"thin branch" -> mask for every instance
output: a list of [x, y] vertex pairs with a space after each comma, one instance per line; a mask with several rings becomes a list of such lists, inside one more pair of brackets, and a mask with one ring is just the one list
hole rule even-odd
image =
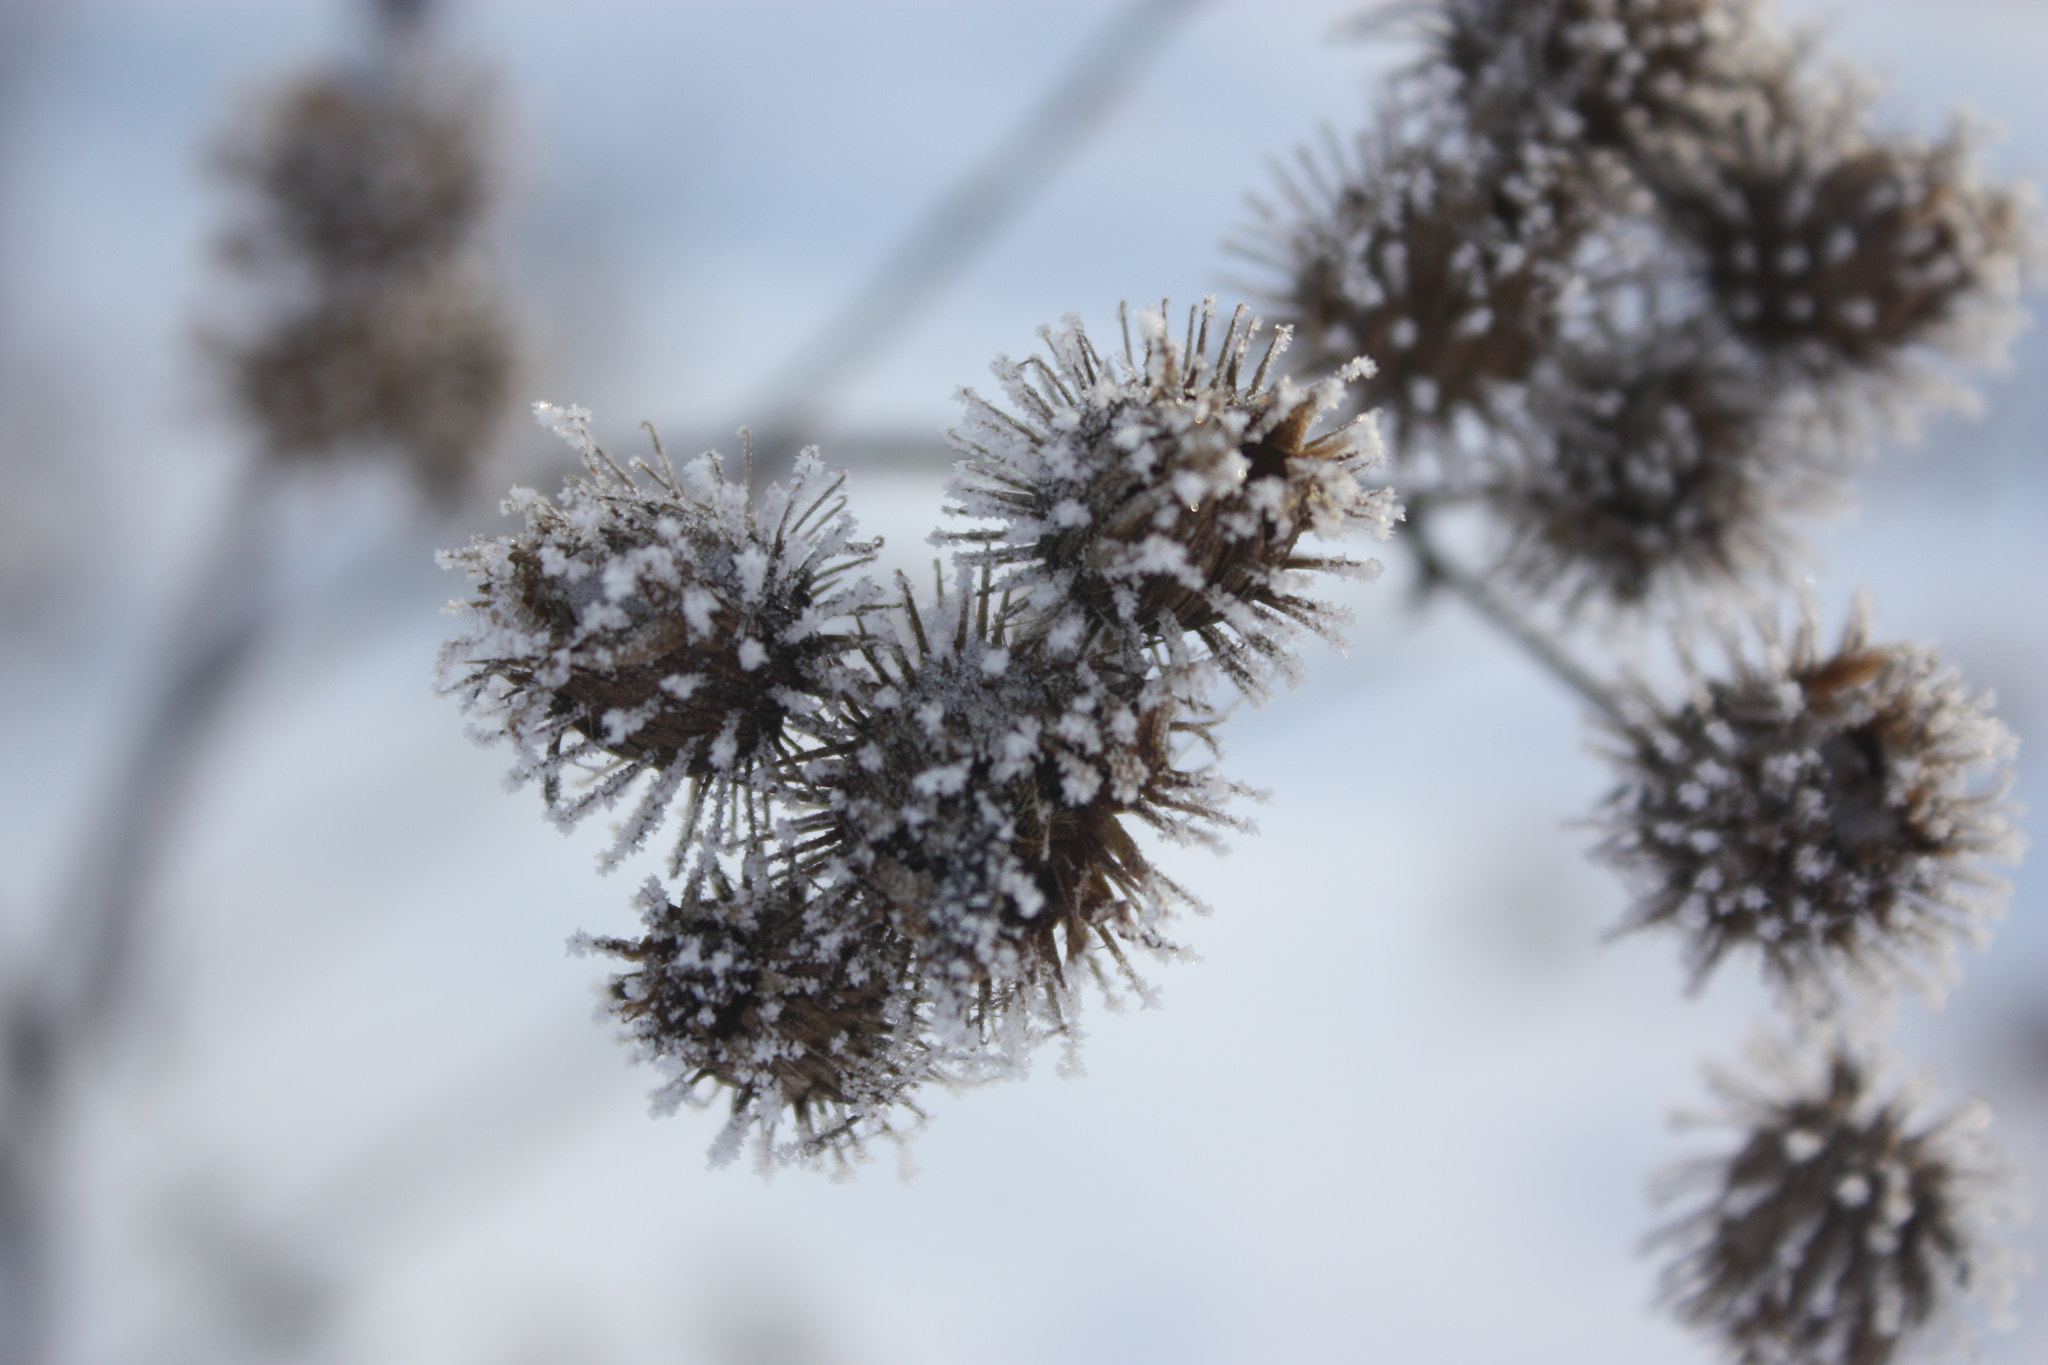
[[1448, 560], [1430, 540], [1416, 502], [1411, 499], [1407, 523], [1398, 539], [1415, 555], [1424, 576], [1424, 587], [1441, 587], [1451, 591], [1483, 618], [1519, 645], [1531, 658], [1617, 725], [1625, 725], [1624, 709], [1615, 694], [1550, 636], [1475, 575]]
[[772, 459], [781, 457], [796, 435], [811, 429], [829, 394], [884, 352], [1081, 146], [1163, 46], [1166, 37], [1202, 0], [1133, 0], [1081, 54], [1078, 61], [1021, 123], [942, 197], [774, 381], [757, 410], [773, 413], [760, 446]]

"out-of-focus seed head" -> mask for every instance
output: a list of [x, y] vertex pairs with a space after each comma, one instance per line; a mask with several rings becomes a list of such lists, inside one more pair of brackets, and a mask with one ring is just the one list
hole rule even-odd
[[1663, 1276], [1663, 1292], [1681, 1318], [1716, 1337], [1741, 1365], [1882, 1365], [1959, 1327], [1958, 1310], [1966, 1298], [2001, 1306], [2011, 1255], [1994, 1234], [2010, 1184], [2002, 1161], [1978, 1132], [1988, 1115], [1979, 1105], [1930, 1121], [1909, 1093], [1886, 1094], [1869, 1062], [1838, 1043], [1815, 1078], [1787, 1073], [1781, 1061], [1760, 1084], [1713, 1078], [1740, 1144], [1726, 1157], [1699, 1161], [1672, 1173], [1666, 1196], [1694, 1206], [1652, 1239], [1678, 1252]]
[[1160, 925], [1186, 895], [1153, 866], [1128, 826], [1135, 821], [1178, 841], [1207, 841], [1235, 788], [1209, 773], [1181, 766], [1181, 749], [1207, 740], [1208, 719], [1189, 710], [1165, 680], [1105, 674], [1086, 661], [1053, 655], [1027, 641], [1006, 642], [988, 612], [987, 592], [961, 594], [962, 614], [950, 627], [931, 632], [906, 591], [893, 639], [871, 639], [868, 653], [881, 685], [852, 702], [851, 739], [837, 759], [814, 767], [822, 812], [804, 826], [820, 851], [811, 870], [824, 882], [849, 885], [914, 944], [943, 1028], [957, 1034], [972, 1023], [985, 1037], [1005, 1033], [1010, 1010], [1035, 1015], [1066, 994], [1068, 964], [1078, 963], [1110, 991], [1096, 948], [1129, 972], [1120, 943], [1171, 954]]
[[[639, 896], [646, 931], [638, 939], [580, 938], [576, 944], [624, 959], [632, 966], [611, 979], [608, 1005], [642, 1055], [671, 1077], [655, 1095], [659, 1104], [702, 1106], [722, 1090], [730, 1096], [731, 1120], [713, 1149], [715, 1159], [729, 1158], [751, 1137], [764, 1164], [852, 1160], [875, 1137], [897, 1137], [921, 1119], [911, 1092], [936, 1070], [923, 1046], [923, 1020], [907, 942], [883, 922], [852, 920], [801, 883], [769, 879], [733, 881], [715, 869], [687, 885], [678, 902], [651, 880]], [[794, 1128], [794, 1138], [779, 1137], [784, 1121]]]
[[421, 278], [407, 289], [349, 292], [312, 309], [286, 317], [230, 354], [231, 376], [237, 399], [263, 433], [270, 456], [291, 461], [318, 461], [366, 447], [384, 446], [405, 452], [410, 468], [429, 492], [447, 501], [461, 491], [506, 409], [514, 360], [505, 321], [494, 301], [471, 272], [450, 270]]
[[491, 195], [481, 136], [484, 114], [474, 88], [380, 73], [352, 78], [321, 72], [286, 89], [246, 123], [249, 132], [222, 152], [222, 165], [231, 176], [247, 185], [260, 208], [256, 222], [229, 243], [231, 250], [258, 255], [282, 254], [321, 276], [407, 269], [468, 249]]
[[1593, 147], [1633, 151], [1645, 135], [1690, 126], [1742, 86], [1750, 72], [1782, 47], [1761, 25], [1756, 6], [1748, 0], [1446, 0], [1435, 22], [1435, 59], [1457, 77], [1459, 98], [1481, 130], [1538, 126]]
[[1868, 133], [1867, 97], [1854, 88], [1809, 90], [1796, 81], [1749, 105], [1694, 157], [1672, 163], [1658, 191], [1676, 228], [1699, 252], [1707, 290], [1735, 333], [1752, 345], [1825, 373], [1834, 369], [1887, 372], [1923, 349], [1975, 359], [2001, 345], [2013, 321], [2023, 266], [2034, 252], [2037, 234], [2027, 201], [2014, 191], [1984, 183], [1977, 164], [1975, 138], [1961, 130], [1934, 144], [1908, 138], [1876, 139]]
[[1211, 354], [1213, 303], [1191, 311], [1185, 344], [1173, 339], [1164, 311], [1138, 313], [1143, 352], [1133, 352], [1127, 324], [1122, 356], [1101, 356], [1075, 318], [1042, 333], [1052, 357], [995, 364], [1015, 414], [966, 392], [966, 421], [953, 440], [969, 457], [951, 488], [959, 514], [996, 523], [995, 529], [950, 537], [976, 546], [964, 558], [993, 567], [1006, 625], [1058, 652], [1075, 653], [1104, 631], [1177, 650], [1184, 632], [1200, 638], [1212, 658], [1255, 695], [1262, 687], [1260, 661], [1282, 662], [1295, 625], [1326, 631], [1333, 621], [1327, 609], [1295, 591], [1295, 575], [1307, 569], [1370, 571], [1375, 567], [1300, 553], [1304, 534], [1335, 538], [1361, 527], [1384, 539], [1399, 512], [1388, 489], [1367, 489], [1359, 479], [1383, 457], [1369, 419], [1317, 436], [1317, 418], [1341, 401], [1344, 381], [1364, 366], [1307, 389], [1267, 375], [1286, 334], [1277, 335], [1254, 371], [1246, 363], [1259, 324], [1238, 308]]
[[1667, 711], [1643, 694], [1614, 754], [1624, 781], [1605, 809], [1605, 855], [1641, 883], [1627, 927], [1668, 926], [1684, 936], [1686, 957], [1701, 978], [1737, 949], [1756, 951], [1770, 980], [1794, 995], [1832, 996], [1842, 984], [1883, 985], [1896, 976], [1931, 993], [1943, 985], [1956, 941], [1975, 941], [2002, 907], [2004, 884], [1984, 871], [1986, 860], [2011, 860], [2019, 846], [2005, 798], [2014, 746], [2011, 735], [1924, 648], [1870, 643], [1868, 604], [1860, 601], [1835, 652], [1822, 652], [1810, 609], [1788, 646], [1768, 631], [1762, 660], [1752, 661], [1731, 642], [1732, 677], [1698, 680], [1685, 704]]
[[1592, 602], [1636, 608], [1655, 596], [1751, 585], [1780, 574], [1790, 553], [1787, 514], [1816, 510], [1834, 497], [1839, 478], [1831, 446], [1775, 410], [1770, 385], [1748, 367], [1723, 362], [1708, 347], [1685, 345], [1566, 358], [1548, 382], [1531, 390], [1522, 450], [1515, 443], [1488, 495], [1510, 534], [1499, 575], [1534, 591], [1562, 593], [1571, 609]]
[[[856, 682], [843, 660], [848, 622], [873, 599], [871, 585], [842, 581], [872, 556], [873, 544], [856, 541], [840, 493], [844, 476], [827, 475], [814, 449], [801, 455], [788, 485], [770, 485], [757, 501], [707, 454], [674, 471], [666, 460], [622, 470], [588, 437], [588, 411], [536, 404], [536, 413], [580, 450], [589, 476], [569, 480], [558, 503], [522, 490], [506, 507], [525, 516], [527, 530], [443, 555], [444, 564], [465, 569], [478, 586], [477, 596], [455, 605], [468, 627], [443, 653], [446, 684], [519, 750], [514, 780], [539, 779], [553, 817], [570, 823], [596, 804], [609, 805], [645, 774], [652, 779], [613, 856], [639, 845], [686, 781], [692, 789], [682, 838], [697, 832], [720, 844], [768, 819], [764, 799], [808, 747], [835, 739], [828, 703]], [[564, 778], [585, 765], [600, 774], [580, 796], [563, 791]]]
[[1261, 207], [1263, 220], [1244, 252], [1281, 276], [1271, 292], [1281, 319], [1301, 332], [1314, 365], [1336, 365], [1355, 355], [1371, 356], [1375, 366], [1358, 393], [1360, 405], [1380, 410], [1393, 424], [1391, 438], [1401, 458], [1414, 436], [1448, 428], [1459, 414], [1489, 415], [1499, 389], [1524, 384], [1557, 343], [1566, 295], [1580, 272], [1573, 263], [1603, 192], [1591, 182], [1595, 169], [1536, 140], [1486, 143], [1457, 130], [1429, 127], [1416, 135], [1390, 110], [1379, 129], [1362, 134], [1350, 156], [1333, 147], [1320, 159], [1304, 151], [1297, 174], [1282, 180], [1283, 208]]

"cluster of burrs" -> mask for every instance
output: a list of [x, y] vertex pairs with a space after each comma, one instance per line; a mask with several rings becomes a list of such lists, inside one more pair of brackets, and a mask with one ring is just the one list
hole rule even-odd
[[[1788, 634], [1770, 605], [1750, 629], [1728, 625], [1727, 605], [1780, 591], [1798, 548], [1791, 519], [1839, 503], [1872, 440], [1953, 394], [1957, 366], [1994, 353], [2013, 323], [2022, 275], [2040, 240], [2025, 194], [1983, 181], [1966, 128], [1933, 143], [1880, 130], [1868, 79], [1820, 59], [1811, 38], [1781, 32], [1755, 0], [1444, 0], [1420, 9], [1424, 55], [1397, 80], [1379, 121], [1351, 145], [1303, 155], [1246, 250], [1274, 271], [1271, 299], [1319, 362], [1365, 353], [1379, 365], [1357, 401], [1382, 409], [1425, 584], [1460, 593], [1514, 633], [1596, 706], [1620, 781], [1601, 812], [1603, 855], [1634, 883], [1627, 926], [1675, 932], [1697, 982], [1731, 956], [1758, 959], [1806, 1052], [1753, 1089], [1724, 1084], [1743, 1145], [1692, 1173], [1705, 1198], [1670, 1234], [1681, 1254], [1666, 1283], [1683, 1317], [1714, 1332], [1743, 1364], [1882, 1365], [1972, 1295], [1995, 1297], [1997, 1248], [1982, 1237], [1990, 1151], [1952, 1120], [1915, 1119], [1911, 1103], [1874, 1094], [1881, 1061], [1858, 1012], [1878, 1018], [1894, 984], [1939, 990], [1956, 946], [1982, 941], [2005, 887], [1986, 867], [2019, 850], [2008, 802], [2013, 738], [1927, 649], [1872, 641], [1868, 603], [1860, 600], [1836, 648], [1823, 646], [1810, 600]], [[1613, 629], [1676, 622], [1688, 684], [1675, 703], [1640, 681], [1611, 686], [1571, 658], [1561, 634], [1590, 613]], [[1434, 546], [1441, 518], [1464, 517], [1486, 560], [1465, 570]], [[1697, 663], [1692, 641], [1701, 614], [1717, 623], [1728, 665], [1718, 673]]]
[[1400, 513], [1389, 492], [1361, 482], [1382, 455], [1370, 420], [1316, 432], [1361, 366], [1305, 388], [1272, 370], [1286, 333], [1256, 348], [1258, 325], [1241, 307], [1224, 323], [1206, 303], [1176, 340], [1163, 309], [1126, 318], [1121, 352], [1101, 353], [1074, 318], [1043, 334], [1049, 354], [995, 365], [1007, 407], [968, 393], [952, 510], [973, 528], [939, 537], [951, 551], [930, 598], [864, 576], [877, 545], [857, 539], [837, 475], [806, 451], [787, 483], [756, 490], [728, 478], [716, 456], [617, 464], [591, 439], [582, 409], [537, 408], [577, 450], [587, 471], [554, 500], [522, 491], [508, 505], [526, 529], [446, 556], [476, 583], [444, 662], [449, 688], [519, 755], [513, 778], [536, 783], [557, 822], [618, 805], [626, 811], [609, 863], [673, 827], [665, 875], [643, 890], [644, 936], [583, 940], [631, 964], [611, 982], [612, 1008], [648, 1058], [668, 1069], [671, 1102], [732, 1101], [719, 1153], [753, 1142], [764, 1161], [844, 1159], [916, 1122], [918, 1087], [1013, 1073], [1045, 1038], [1070, 1031], [1083, 984], [1144, 993], [1132, 956], [1174, 953], [1167, 921], [1191, 899], [1147, 855], [1145, 839], [1212, 842], [1237, 789], [1211, 766], [1223, 689], [1258, 697], [1294, 667], [1294, 643], [1334, 627], [1335, 612], [1306, 593], [1310, 574], [1372, 570], [1320, 547], [1360, 529], [1384, 538]]

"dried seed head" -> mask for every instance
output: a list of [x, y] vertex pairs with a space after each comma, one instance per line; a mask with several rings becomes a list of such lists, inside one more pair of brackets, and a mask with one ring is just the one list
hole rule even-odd
[[[767, 822], [766, 798], [805, 749], [837, 738], [826, 703], [857, 681], [841, 661], [848, 620], [872, 598], [871, 586], [840, 581], [872, 556], [873, 544], [856, 541], [839, 493], [845, 476], [827, 475], [814, 449], [800, 456], [788, 487], [772, 484], [756, 502], [707, 454], [674, 471], [665, 459], [623, 471], [589, 439], [585, 410], [535, 407], [582, 454], [589, 477], [569, 479], [558, 504], [523, 490], [506, 507], [524, 514], [527, 530], [443, 555], [444, 565], [466, 569], [480, 591], [455, 607], [469, 628], [443, 652], [446, 683], [520, 750], [514, 780], [540, 779], [552, 816], [568, 824], [597, 804], [611, 805], [644, 774], [652, 778], [612, 857], [639, 845], [686, 781], [692, 788], [677, 857], [694, 834], [720, 846]], [[585, 794], [564, 794], [564, 776], [586, 764], [604, 775]]]
[[824, 882], [849, 885], [914, 944], [944, 1029], [958, 1033], [971, 1023], [993, 1037], [1012, 1008], [1032, 1014], [1064, 994], [1064, 964], [1080, 960], [1108, 987], [1093, 950], [1099, 946], [1128, 971], [1119, 942], [1171, 953], [1159, 926], [1185, 895], [1152, 865], [1128, 827], [1133, 820], [1179, 840], [1207, 840], [1234, 788], [1208, 773], [1180, 766], [1181, 748], [1207, 738], [1207, 721], [1188, 712], [1164, 680], [1101, 673], [1087, 661], [1055, 656], [1025, 640], [1007, 648], [985, 619], [986, 596], [965, 593], [959, 621], [943, 635], [929, 632], [906, 590], [897, 639], [869, 641], [869, 656], [881, 684], [852, 703], [851, 742], [839, 758], [812, 768], [823, 812], [806, 825], [819, 834], [816, 873]]
[[1361, 135], [1351, 156], [1332, 148], [1327, 167], [1303, 152], [1299, 183], [1282, 181], [1288, 214], [1268, 209], [1248, 254], [1282, 273], [1274, 298], [1283, 320], [1300, 329], [1315, 365], [1335, 365], [1355, 355], [1371, 356], [1376, 368], [1359, 392], [1361, 406], [1380, 409], [1394, 424], [1392, 440], [1403, 458], [1414, 435], [1447, 428], [1460, 413], [1490, 414], [1499, 388], [1524, 384], [1557, 343], [1564, 299], [1580, 273], [1573, 262], [1591, 227], [1592, 208], [1602, 196], [1594, 168], [1541, 142], [1519, 138], [1492, 143], [1438, 127], [1407, 135], [1391, 110], [1379, 130]]
[[514, 352], [509, 322], [488, 284], [479, 242], [490, 189], [484, 153], [486, 114], [476, 86], [403, 62], [352, 78], [320, 73], [291, 86], [248, 122], [250, 130], [220, 157], [224, 172], [244, 191], [246, 221], [225, 242], [227, 262], [251, 285], [259, 319], [213, 341], [236, 400], [260, 432], [270, 458], [301, 463], [372, 451], [398, 452], [427, 490], [447, 500], [461, 491], [504, 415]]
[[1934, 144], [1904, 138], [1876, 141], [1867, 132], [1866, 96], [1853, 89], [1827, 92], [1790, 84], [1745, 107], [1695, 158], [1673, 163], [1658, 190], [1678, 231], [1698, 248], [1710, 297], [1738, 336], [1777, 356], [1797, 359], [1818, 370], [1888, 371], [1924, 347], [1974, 358], [2001, 343], [2013, 319], [2022, 266], [2032, 251], [2035, 232], [2026, 202], [2015, 192], [1982, 182], [1973, 138], [1961, 130]]
[[2001, 908], [2004, 884], [1983, 871], [1985, 860], [2010, 860], [2019, 847], [2004, 797], [2014, 745], [2010, 734], [1923, 648], [1869, 643], [1867, 603], [1860, 601], [1834, 654], [1822, 654], [1810, 610], [1788, 648], [1767, 633], [1763, 660], [1751, 663], [1731, 644], [1732, 678], [1699, 680], [1685, 705], [1666, 712], [1644, 695], [1615, 755], [1625, 780], [1604, 811], [1606, 856], [1641, 881], [1641, 895], [1625, 926], [1669, 925], [1685, 936], [1687, 960], [1701, 978], [1733, 950], [1753, 947], [1774, 983], [1794, 993], [1831, 994], [1848, 978], [1869, 985], [1897, 976], [1932, 992], [1943, 982], [1954, 943], [1976, 939]]
[[[850, 1161], [875, 1136], [895, 1137], [921, 1119], [910, 1093], [935, 1070], [921, 1043], [922, 1023], [907, 943], [884, 923], [854, 921], [798, 884], [765, 880], [733, 882], [715, 870], [689, 883], [678, 903], [651, 880], [639, 897], [646, 932], [638, 939], [578, 939], [576, 945], [610, 954], [634, 964], [609, 982], [609, 1005], [643, 1056], [671, 1074], [656, 1101], [702, 1106], [721, 1088], [730, 1095], [731, 1120], [714, 1149], [714, 1158], [729, 1158], [751, 1136], [764, 1162]], [[777, 1137], [785, 1120], [796, 1129], [791, 1141]]]
[[1340, 401], [1345, 374], [1306, 390], [1266, 376], [1286, 333], [1277, 335], [1254, 372], [1246, 370], [1258, 323], [1238, 308], [1211, 356], [1212, 302], [1190, 312], [1186, 345], [1172, 339], [1164, 312], [1139, 312], [1143, 359], [1132, 352], [1127, 325], [1123, 355], [1103, 357], [1074, 318], [1043, 334], [1052, 357], [994, 366], [1017, 415], [966, 392], [967, 421], [953, 443], [970, 457], [951, 487], [957, 513], [994, 522], [995, 529], [950, 537], [981, 546], [964, 559], [993, 568], [995, 592], [1009, 598], [1005, 626], [1060, 653], [1083, 649], [1101, 631], [1179, 651], [1183, 633], [1195, 635], [1240, 684], [1256, 692], [1262, 687], [1258, 660], [1280, 660], [1294, 624], [1327, 630], [1331, 613], [1294, 591], [1293, 575], [1303, 569], [1366, 569], [1361, 565], [1299, 553], [1304, 534], [1333, 538], [1361, 527], [1384, 539], [1398, 513], [1388, 489], [1368, 490], [1358, 480], [1382, 458], [1375, 431], [1364, 419], [1329, 434], [1311, 434], [1318, 417]]
[[383, 446], [403, 451], [415, 475], [430, 492], [447, 500], [459, 493], [507, 405], [513, 358], [504, 319], [473, 273], [447, 270], [402, 289], [353, 292], [325, 301], [322, 306], [277, 320], [265, 334], [250, 340], [230, 356], [236, 397], [264, 434], [269, 454], [282, 460], [320, 460], [365, 447]]
[[1992, 1235], [2008, 1185], [2003, 1162], [1977, 1133], [1986, 1116], [1980, 1105], [1929, 1122], [1907, 1095], [1883, 1096], [1869, 1062], [1837, 1043], [1817, 1078], [1777, 1074], [1759, 1086], [1716, 1075], [1715, 1085], [1742, 1140], [1733, 1153], [1673, 1172], [1668, 1197], [1690, 1199], [1696, 1206], [1652, 1239], [1679, 1252], [1663, 1276], [1663, 1291], [1680, 1317], [1718, 1337], [1741, 1365], [1886, 1365], [1902, 1350], [1952, 1329], [1965, 1297], [2000, 1305], [2010, 1254]]
[[1637, 607], [1663, 588], [1679, 593], [1759, 583], [1779, 575], [1791, 550], [1786, 515], [1817, 510], [1836, 496], [1840, 472], [1832, 446], [1776, 410], [1772, 385], [1751, 369], [1715, 358], [1710, 347], [1681, 345], [1568, 358], [1549, 382], [1531, 389], [1525, 436], [1488, 492], [1510, 533], [1500, 577], [1542, 592], [1561, 591], [1572, 609], [1591, 601]]
[[474, 89], [384, 74], [353, 79], [321, 72], [286, 89], [248, 123], [251, 135], [227, 148], [221, 158], [225, 171], [248, 186], [261, 206], [260, 220], [231, 242], [231, 249], [258, 255], [277, 253], [318, 274], [331, 276], [412, 269], [468, 249], [490, 199], [489, 179], [481, 145], [482, 111]]
[[1690, 126], [1744, 85], [1758, 66], [1781, 58], [1782, 43], [1766, 31], [1751, 0], [1449, 0], [1440, 6], [1435, 58], [1457, 77], [1459, 97], [1480, 129], [1540, 127], [1593, 147], [1633, 151], [1646, 135]]

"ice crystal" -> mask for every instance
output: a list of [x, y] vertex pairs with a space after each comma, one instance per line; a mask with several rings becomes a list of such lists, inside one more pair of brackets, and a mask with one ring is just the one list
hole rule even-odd
[[1004, 623], [1026, 644], [1064, 655], [1161, 647], [1178, 656], [1183, 634], [1200, 640], [1209, 659], [1256, 696], [1273, 666], [1288, 668], [1287, 644], [1297, 626], [1327, 633], [1335, 619], [1329, 609], [1297, 590], [1303, 571], [1367, 571], [1377, 567], [1301, 551], [1305, 534], [1333, 539], [1362, 528], [1384, 539], [1399, 512], [1388, 489], [1366, 489], [1360, 478], [1383, 458], [1376, 432], [1367, 418], [1316, 436], [1316, 419], [1341, 402], [1345, 380], [1371, 371], [1360, 365], [1305, 390], [1268, 372], [1287, 335], [1276, 334], [1256, 368], [1246, 372], [1258, 324], [1240, 306], [1210, 353], [1214, 303], [1190, 312], [1185, 344], [1172, 338], [1164, 310], [1137, 314], [1143, 352], [1133, 351], [1127, 322], [1122, 355], [1099, 354], [1076, 318], [1042, 334], [1051, 356], [995, 366], [1015, 414], [967, 392], [967, 422], [953, 441], [969, 458], [951, 488], [959, 513], [997, 523], [996, 529], [952, 537], [971, 546], [966, 561], [994, 566]]
[[1797, 993], [1901, 977], [1931, 992], [1941, 986], [1953, 946], [1976, 939], [2001, 907], [2004, 887], [1983, 864], [2015, 855], [2018, 842], [2004, 797], [2014, 745], [2010, 735], [1925, 648], [1870, 642], [1868, 602], [1860, 601], [1835, 652], [1822, 652], [1810, 609], [1788, 645], [1769, 631], [1760, 661], [1731, 643], [1732, 677], [1697, 678], [1686, 702], [1667, 711], [1642, 694], [1614, 755], [1624, 781], [1605, 809], [1605, 855], [1637, 879], [1642, 892], [1626, 926], [1668, 926], [1685, 937], [1686, 958], [1702, 978], [1737, 949], [1755, 950], [1773, 982]]
[[1652, 1240], [1677, 1250], [1662, 1287], [1681, 1317], [1719, 1337], [1740, 1365], [1886, 1365], [1903, 1351], [1956, 1328], [1962, 1300], [1973, 1297], [1999, 1308], [2012, 1256], [1994, 1235], [2009, 1182], [2002, 1161], [1978, 1133], [1988, 1115], [1979, 1105], [1927, 1120], [1910, 1092], [1886, 1095], [1867, 1059], [1838, 1042], [1815, 1078], [1797, 1075], [1779, 1058], [1770, 1059], [1774, 1074], [1759, 1084], [1716, 1074], [1713, 1083], [1741, 1140], [1733, 1153], [1673, 1171], [1667, 1195], [1696, 1205]]
[[646, 777], [636, 810], [620, 832], [613, 858], [641, 843], [682, 788], [689, 788], [675, 862], [679, 869], [693, 835], [712, 850], [762, 836], [781, 771], [809, 750], [840, 738], [830, 703], [857, 680], [842, 660], [850, 618], [871, 599], [867, 585], [844, 580], [871, 557], [873, 545], [857, 541], [840, 493], [844, 475], [827, 475], [815, 449], [800, 456], [788, 485], [772, 484], [757, 498], [727, 478], [715, 455], [699, 456], [676, 472], [665, 458], [621, 469], [586, 434], [587, 412], [538, 404], [536, 413], [580, 450], [588, 476], [569, 479], [558, 502], [521, 490], [505, 507], [524, 516], [526, 531], [443, 556], [477, 582], [477, 596], [455, 605], [468, 627], [443, 653], [445, 683], [520, 753], [513, 780], [539, 780], [552, 817], [569, 824], [595, 806], [611, 806]]

